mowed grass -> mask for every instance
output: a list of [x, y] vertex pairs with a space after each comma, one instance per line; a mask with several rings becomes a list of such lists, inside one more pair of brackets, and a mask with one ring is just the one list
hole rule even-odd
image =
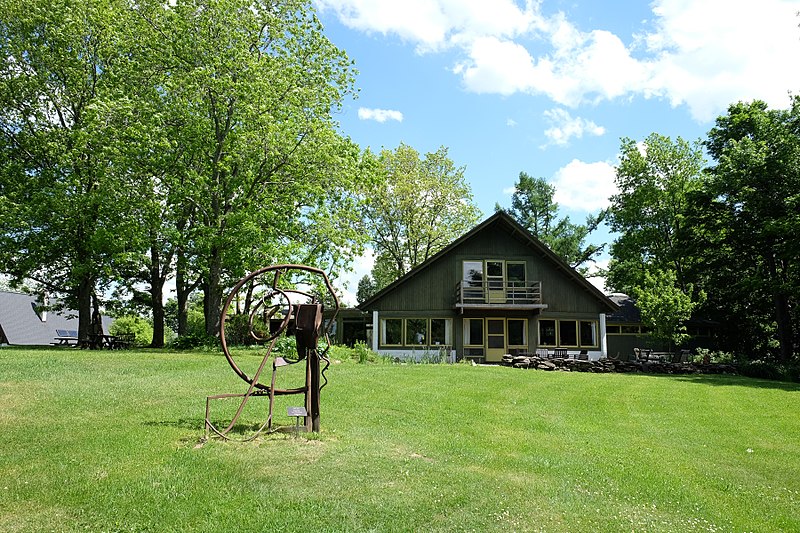
[[[310, 436], [276, 433], [245, 444], [202, 439], [206, 395], [246, 389], [219, 354], [133, 351], [103, 352], [52, 349], [32, 350], [0, 348], [0, 531], [753, 531], [800, 531], [800, 389], [797, 385], [723, 376], [698, 377], [556, 373], [461, 365], [360, 365], [349, 362], [332, 366], [322, 397], [322, 433]], [[291, 426], [285, 406], [302, 404], [300, 398], [282, 398], [276, 422]], [[238, 358], [250, 373], [260, 358], [247, 351]], [[234, 404], [223, 400], [211, 410], [222, 418]], [[263, 418], [248, 410], [247, 424]]]

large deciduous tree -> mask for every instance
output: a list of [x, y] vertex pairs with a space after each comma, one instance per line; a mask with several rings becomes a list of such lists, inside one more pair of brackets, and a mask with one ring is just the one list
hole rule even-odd
[[448, 151], [444, 146], [422, 158], [414, 148], [401, 143], [395, 150], [383, 149], [378, 158], [378, 171], [382, 176], [381, 182], [364, 193], [366, 201], [364, 219], [376, 256], [376, 266], [372, 273], [378, 290], [425, 261], [473, 226], [479, 218], [479, 211], [473, 200], [470, 188], [464, 178], [464, 168], [455, 166], [448, 156]]
[[752, 338], [740, 340], [749, 348], [761, 353], [750, 354], [758, 357], [777, 344], [777, 355], [785, 362], [798, 350], [798, 295], [800, 291], [800, 142], [800, 98], [794, 97], [790, 109], [771, 111], [763, 101], [730, 105], [727, 114], [718, 118], [706, 144], [709, 154], [717, 161], [708, 174], [705, 194], [697, 197], [694, 238], [698, 241], [695, 250], [703, 268], [698, 270], [698, 277], [703, 280], [718, 312], [743, 326]]
[[[588, 274], [588, 264], [601, 252], [605, 245], [586, 244], [586, 239], [605, 220], [606, 210], [588, 217], [585, 225], [571, 223], [568, 216], [559, 219], [559, 205], [554, 201], [555, 187], [542, 178], [535, 178], [521, 171], [512, 198], [512, 206], [507, 211], [510, 215], [566, 262], [584, 274]], [[496, 210], [502, 209], [498, 204]]]
[[627, 138], [622, 140], [620, 163], [617, 168], [616, 183], [619, 192], [611, 198], [609, 220], [611, 228], [620, 234], [611, 247], [611, 259], [608, 272], [608, 285], [614, 289], [636, 296], [644, 303], [643, 318], [664, 339], [680, 340], [682, 323], [703, 300], [704, 296], [687, 280], [687, 269], [692, 260], [681, 239], [685, 231], [685, 222], [691, 193], [700, 187], [704, 160], [699, 142], [690, 143], [680, 138], [674, 141], [662, 135], [652, 134], [641, 143]]
[[193, 272], [202, 287], [207, 333], [214, 334], [218, 331], [220, 303], [227, 283], [250, 269], [290, 258], [338, 268], [346, 260], [354, 243], [357, 252], [360, 236], [354, 225], [356, 197], [350, 192], [361, 175], [358, 148], [337, 134], [330, 114], [352, 89], [353, 73], [347, 57], [322, 34], [322, 29], [306, 0], [260, 1], [230, 0], [208, 1], [195, 0], [174, 3], [138, 2], [136, 12], [148, 22], [155, 35], [151, 52], [164, 110], [164, 127], [172, 131], [175, 154], [181, 153], [179, 172], [172, 175], [169, 187], [182, 192], [178, 211], [191, 207], [191, 225], [177, 252], [181, 287], [190, 286]]
[[124, 74], [134, 59], [122, 36], [127, 20], [123, 3], [113, 0], [85, 1], [0, 0], [0, 269], [18, 279], [31, 278], [79, 311], [79, 335], [84, 340], [90, 332], [93, 296], [114, 277], [115, 268], [129, 260], [129, 252], [136, 247], [140, 234], [137, 223], [129, 215], [129, 189], [135, 186], [124, 162], [126, 136], [136, 135], [139, 111], [127, 96], [127, 82]]

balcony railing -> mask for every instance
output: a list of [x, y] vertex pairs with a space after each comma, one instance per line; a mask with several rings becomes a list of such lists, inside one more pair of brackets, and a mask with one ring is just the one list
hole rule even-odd
[[493, 280], [476, 281], [462, 280], [457, 285], [455, 291], [455, 307], [521, 307], [540, 308], [547, 307], [542, 303], [541, 282], [537, 281], [531, 282], [504, 282]]

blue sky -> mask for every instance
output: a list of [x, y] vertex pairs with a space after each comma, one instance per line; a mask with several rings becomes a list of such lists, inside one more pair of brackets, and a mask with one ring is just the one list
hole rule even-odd
[[[653, 132], [689, 140], [703, 138], [729, 104], [739, 100], [763, 99], [775, 108], [786, 108], [790, 92], [800, 93], [800, 16], [800, 0], [677, 0], [633, 1], [395, 0], [313, 0], [328, 37], [356, 63], [359, 94], [337, 117], [342, 131], [363, 147], [395, 149], [402, 141], [424, 154], [445, 145], [454, 164], [465, 167], [465, 176], [485, 217], [492, 213], [496, 203], [508, 207], [514, 183], [521, 171], [553, 183], [562, 213], [578, 223], [609, 204], [621, 137], [641, 140]], [[358, 259], [345, 291], [345, 300], [353, 305], [357, 280], [371, 268], [370, 254]], [[613, 237], [603, 230], [593, 240], [606, 243]]]

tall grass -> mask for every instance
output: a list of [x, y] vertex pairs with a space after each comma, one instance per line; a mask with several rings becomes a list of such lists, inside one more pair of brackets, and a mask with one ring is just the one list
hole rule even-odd
[[[111, 352], [0, 349], [0, 531], [492, 531], [800, 531], [800, 387], [790, 384], [720, 376], [696, 377], [552, 373], [460, 365], [335, 364], [329, 372], [330, 383], [322, 392], [322, 433], [296, 438], [281, 432], [245, 444], [202, 439], [205, 396], [223, 392], [243, 392], [244, 386], [220, 356], [207, 353]], [[236, 355], [243, 368], [254, 368], [260, 357], [252, 349]], [[266, 404], [255, 399], [247, 420], [262, 421]], [[285, 407], [303, 400], [282, 398], [277, 422], [290, 426]]]

